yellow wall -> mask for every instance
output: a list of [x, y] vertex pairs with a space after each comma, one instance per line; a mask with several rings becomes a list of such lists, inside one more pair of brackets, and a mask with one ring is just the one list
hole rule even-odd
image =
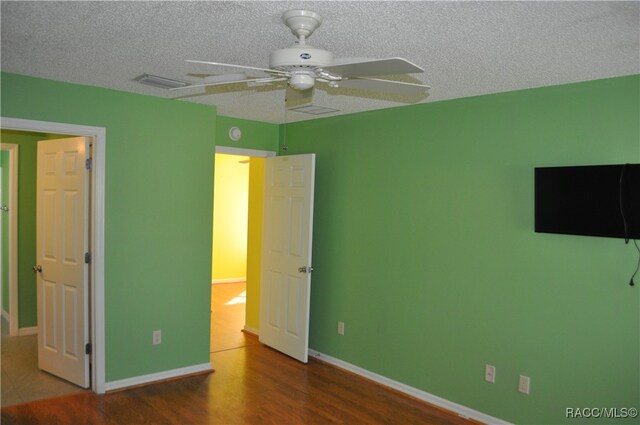
[[260, 307], [260, 285], [261, 263], [262, 227], [263, 195], [265, 158], [251, 157], [250, 162], [249, 191], [248, 234], [247, 259], [247, 282], [246, 327], [256, 331], [259, 329]]
[[212, 281], [246, 278], [247, 274], [247, 237], [248, 203], [249, 171], [248, 157], [235, 155], [215, 154], [214, 196], [213, 243], [212, 270]]

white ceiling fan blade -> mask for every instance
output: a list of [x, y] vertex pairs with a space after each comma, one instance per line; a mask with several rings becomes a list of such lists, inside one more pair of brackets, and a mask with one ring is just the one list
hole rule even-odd
[[298, 90], [294, 89], [290, 86], [287, 86], [285, 97], [285, 105], [287, 109], [299, 107], [308, 104], [312, 102], [313, 94], [313, 88], [305, 90]]
[[417, 96], [424, 95], [430, 87], [426, 85], [378, 79], [360, 78], [344, 79], [338, 83], [338, 88], [349, 88], [379, 92], [405, 96]]
[[241, 83], [251, 83], [255, 84], [276, 82], [286, 80], [286, 78], [278, 77], [262, 77], [260, 78], [253, 78], [237, 80], [223, 81], [213, 82], [198, 84], [194, 84], [182, 87], [170, 88], [171, 91], [180, 90], [213, 86]]
[[258, 79], [254, 81], [250, 81], [246, 84], [250, 87], [258, 86], [258, 85], [277, 82], [288, 81], [289, 78], [284, 76], [280, 76], [282, 77], [270, 77]]
[[229, 73], [231, 74], [210, 75], [202, 77], [203, 83], [211, 83], [226, 82], [244, 80], [244, 79], [253, 78], [248, 76], [244, 73]]
[[190, 60], [186, 60], [186, 62], [204, 64], [218, 66], [233, 68], [240, 69], [244, 69], [255, 70], [271, 74], [281, 75], [285, 76], [289, 76], [290, 74], [286, 72], [269, 69], [263, 68], [246, 66], [242, 65], [222, 63], [208, 61]]
[[323, 71], [342, 77], [361, 77], [415, 73], [423, 73], [423, 69], [403, 58], [387, 58], [385, 59], [379, 59], [332, 65], [323, 67]]

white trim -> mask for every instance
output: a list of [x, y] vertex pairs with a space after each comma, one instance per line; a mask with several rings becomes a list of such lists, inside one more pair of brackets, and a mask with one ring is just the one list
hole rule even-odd
[[212, 371], [213, 370], [210, 362], [197, 365], [150, 374], [105, 383], [105, 391], [112, 391], [145, 384], [149, 384], [154, 382], [181, 377], [197, 373]]
[[8, 208], [9, 206], [8, 245], [9, 249], [8, 258], [9, 275], [8, 279], [9, 311], [7, 320], [9, 324], [9, 336], [18, 336], [18, 307], [19, 309], [18, 299], [18, 196], [19, 145], [11, 143], [2, 143], [0, 149], [9, 152], [9, 193]]
[[93, 149], [92, 208], [91, 248], [92, 254], [91, 281], [91, 297], [90, 301], [92, 319], [91, 338], [93, 347], [92, 354], [92, 390], [99, 394], [105, 393], [105, 337], [104, 276], [105, 178], [106, 138], [106, 128], [62, 123], [3, 117], [0, 120], [0, 127], [4, 129], [48, 133], [68, 134], [93, 138]]
[[32, 327], [27, 327], [19, 328], [18, 331], [18, 336], [38, 335], [38, 329], [37, 325]]
[[309, 355], [334, 366], [345, 370], [375, 382], [436, 406], [457, 414], [461, 417], [476, 420], [486, 424], [501, 425], [511, 425], [510, 423], [448, 400], [442, 398], [421, 390], [372, 372], [341, 360], [319, 352], [309, 348]]
[[250, 333], [256, 336], [259, 336], [259, 329], [257, 329], [246, 325], [243, 327], [243, 331], [249, 333]]
[[246, 282], [246, 277], [239, 277], [235, 278], [214, 279], [210, 283], [212, 284], [216, 284], [233, 283], [237, 283]]
[[276, 151], [270, 151], [251, 149], [239, 148], [223, 146], [215, 146], [215, 153], [235, 155], [249, 156], [256, 157], [272, 157], [276, 156]]

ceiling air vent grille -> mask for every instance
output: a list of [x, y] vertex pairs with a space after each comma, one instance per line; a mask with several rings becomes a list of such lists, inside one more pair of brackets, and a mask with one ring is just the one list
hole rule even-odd
[[339, 110], [320, 106], [312, 105], [307, 105], [289, 109], [290, 111], [294, 111], [308, 114], [317, 115], [321, 115], [335, 112], [339, 112]]
[[186, 82], [158, 76], [149, 74], [144, 74], [136, 79], [139, 83], [159, 88], [169, 89], [173, 88], [184, 87], [191, 85]]

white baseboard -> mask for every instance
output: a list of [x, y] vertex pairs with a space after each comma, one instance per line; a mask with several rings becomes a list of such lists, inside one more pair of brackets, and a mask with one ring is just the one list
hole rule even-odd
[[375, 382], [436, 406], [457, 414], [462, 417], [479, 421], [486, 424], [499, 425], [511, 425], [510, 423], [448, 400], [442, 398], [410, 386], [393, 380], [341, 360], [319, 352], [309, 348], [309, 355], [327, 363], [355, 374], [371, 380]]
[[38, 335], [38, 328], [39, 327], [35, 326], [33, 327], [29, 327], [19, 328], [18, 331], [18, 336]]
[[233, 283], [239, 283], [246, 282], [246, 277], [238, 277], [234, 278], [214, 279], [211, 282], [211, 284]]
[[245, 325], [243, 329], [246, 332], [253, 334], [257, 336], [259, 336], [259, 330], [255, 328], [251, 327]]
[[149, 384], [157, 381], [161, 381], [202, 372], [212, 371], [211, 362], [177, 369], [176, 369], [150, 374], [105, 383], [105, 391], [112, 391], [145, 384]]

